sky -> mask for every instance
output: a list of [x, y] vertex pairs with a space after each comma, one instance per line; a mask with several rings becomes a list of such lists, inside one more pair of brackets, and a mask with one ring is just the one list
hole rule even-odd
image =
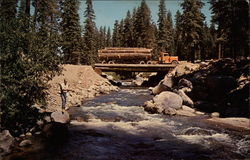
[[[133, 9], [134, 8], [139, 6], [141, 2], [141, 0], [93, 0], [93, 7], [95, 12], [96, 20], [95, 18], [96, 25], [99, 29], [100, 26], [103, 26], [110, 27], [112, 30], [115, 20], [120, 20], [125, 17], [128, 10], [132, 13]], [[181, 10], [180, 3], [184, 1], [182, 0], [165, 0], [166, 8], [166, 9], [171, 11], [173, 18], [173, 22], [174, 20], [174, 16], [177, 10]], [[157, 17], [158, 11], [159, 0], [145, 0], [148, 5], [151, 11], [151, 17], [154, 22], [157, 23], [158, 15]], [[204, 4], [203, 8], [202, 9], [202, 13], [206, 16], [206, 20], [207, 24], [210, 24], [211, 16], [210, 5], [207, 0], [202, 0]], [[86, 7], [85, 2], [85, 0], [80, 0], [81, 3], [80, 6], [79, 12], [81, 25], [83, 25], [84, 17], [84, 11]]]

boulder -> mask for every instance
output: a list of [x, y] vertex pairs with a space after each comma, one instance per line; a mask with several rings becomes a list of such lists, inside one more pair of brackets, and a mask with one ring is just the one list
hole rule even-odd
[[163, 84], [163, 80], [161, 80], [158, 85], [152, 88], [151, 87], [152, 94], [156, 95], [159, 94], [164, 91], [167, 91], [167, 87], [164, 85]]
[[177, 115], [191, 117], [196, 116], [196, 114], [194, 114], [194, 113], [187, 110], [177, 110], [176, 113]]
[[155, 102], [154, 104], [152, 100], [145, 102], [144, 106], [143, 106], [145, 110], [151, 113], [160, 113], [168, 115], [174, 115], [176, 114], [176, 110], [173, 108], [172, 108], [165, 106], [161, 106], [155, 104]]
[[170, 74], [167, 74], [164, 79], [160, 81], [158, 85], [152, 89], [152, 93], [155, 95], [159, 94], [164, 91], [171, 91], [174, 83], [173, 78], [174, 77]]
[[168, 107], [171, 108], [176, 109], [180, 109], [182, 106], [183, 101], [181, 97], [175, 93], [167, 91], [165, 91], [161, 93], [153, 98], [153, 102], [154, 100], [155, 105], [161, 108], [163, 108], [163, 110]]
[[213, 112], [211, 115], [211, 117], [219, 117], [221, 115], [217, 112]]
[[187, 106], [183, 105], [182, 108], [182, 110], [191, 112], [192, 113], [196, 112], [194, 111], [196, 110]]
[[21, 147], [25, 147], [31, 145], [32, 145], [32, 144], [31, 140], [25, 139], [27, 140], [20, 141], [22, 142], [18, 145]]
[[164, 84], [167, 88], [171, 89], [173, 87], [174, 83], [174, 78], [172, 74], [168, 74], [164, 77], [163, 86]]
[[180, 64], [177, 66], [176, 67], [172, 72], [171, 70], [171, 74], [177, 76], [177, 77], [185, 75], [193, 72], [199, 69], [200, 65], [199, 64], [187, 63], [182, 63], [184, 64]]
[[133, 80], [133, 83], [137, 86], [141, 86], [143, 84], [144, 80], [144, 78], [142, 77], [137, 76], [135, 80]]
[[51, 115], [51, 117], [54, 122], [66, 124], [67, 123], [69, 123], [70, 119], [68, 112], [64, 111], [55, 111], [57, 112], [53, 112]]
[[5, 155], [11, 152], [11, 149], [13, 145], [15, 140], [9, 132], [8, 130], [3, 130], [5, 131], [0, 132], [0, 159], [1, 157], [1, 156]]
[[178, 89], [187, 88], [191, 89], [190, 90], [186, 90], [190, 92], [193, 88], [192, 82], [186, 79], [183, 78], [179, 80], [178, 85]]
[[175, 92], [182, 98], [183, 102], [183, 105], [190, 106], [188, 107], [193, 107], [194, 106], [194, 102], [191, 100], [192, 99], [188, 97], [185, 93], [183, 89], [186, 89], [184, 88], [182, 89], [181, 89]]

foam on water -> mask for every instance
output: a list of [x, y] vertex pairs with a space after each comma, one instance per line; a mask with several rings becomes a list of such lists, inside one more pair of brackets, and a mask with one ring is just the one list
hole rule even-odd
[[[83, 114], [88, 114], [95, 115], [88, 118], [88, 122], [82, 122], [72, 121], [71, 124], [74, 125], [82, 125], [88, 129], [92, 129], [109, 133], [110, 134], [121, 135], [122, 133], [134, 135], [140, 135], [145, 134], [143, 135], [153, 136], [154, 134], [151, 130], [155, 131], [168, 132], [172, 130], [177, 126], [182, 124], [169, 120], [168, 121], [157, 114], [150, 114], [144, 111], [143, 107], [133, 106], [126, 107], [113, 104], [108, 105], [104, 105], [92, 107], [82, 107]], [[119, 117], [119, 121], [117, 121], [117, 117]], [[105, 121], [105, 119], [109, 119], [109, 121]]]

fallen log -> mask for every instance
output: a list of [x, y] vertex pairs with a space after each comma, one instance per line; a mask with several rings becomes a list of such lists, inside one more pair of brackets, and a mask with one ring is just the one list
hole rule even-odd
[[151, 49], [142, 49], [140, 50], [98, 50], [98, 53], [151, 53]]
[[113, 59], [144, 59], [148, 60], [151, 59], [152, 56], [151, 53], [108, 53], [110, 54], [103, 53], [99, 53], [98, 55], [100, 59], [108, 59], [106, 60]]
[[134, 47], [106, 47], [103, 49], [108, 50], [123, 50], [127, 49], [132, 50], [144, 49], [148, 49], [146, 48], [140, 48], [136, 47], [138, 48]]

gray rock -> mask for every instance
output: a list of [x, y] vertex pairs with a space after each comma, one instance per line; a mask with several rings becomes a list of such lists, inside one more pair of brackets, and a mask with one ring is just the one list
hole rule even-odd
[[44, 119], [46, 122], [51, 122], [51, 120], [50, 116], [45, 116]]
[[61, 111], [55, 111], [57, 112], [53, 112], [51, 115], [51, 117], [54, 122], [63, 123], [69, 123], [70, 119], [68, 112], [64, 111], [63, 112]]
[[35, 123], [37, 123], [37, 125], [41, 126], [45, 123], [41, 120], [39, 120]]
[[18, 145], [21, 147], [25, 147], [31, 145], [32, 145], [32, 144], [31, 140], [25, 139], [27, 140], [20, 141], [22, 142]]
[[5, 155], [11, 152], [11, 149], [13, 145], [15, 140], [9, 132], [8, 130], [5, 130], [1, 132], [0, 135], [0, 159], [1, 157], [1, 156]]
[[183, 78], [179, 80], [178, 84], [178, 88], [180, 89], [185, 88], [189, 88], [190, 90], [190, 92], [193, 88], [192, 82], [186, 79]]
[[181, 97], [175, 93], [167, 91], [165, 91], [161, 93], [153, 98], [153, 100], [156, 106], [160, 108], [163, 108], [163, 110], [168, 107], [171, 108], [176, 109], [180, 109], [182, 106], [183, 101]]
[[190, 99], [192, 98], [190, 98], [185, 94], [184, 90], [181, 89], [175, 92], [181, 97], [183, 101], [183, 105], [190, 106], [188, 107], [193, 107], [194, 106], [194, 102]]
[[152, 100], [145, 102], [143, 107], [144, 107], [145, 110], [151, 113], [160, 113], [168, 115], [174, 115], [176, 114], [176, 110], [173, 108], [172, 108], [165, 106], [164, 107], [162, 106], [156, 105], [155, 102], [154, 104]]
[[174, 78], [172, 74], [168, 74], [164, 77], [163, 86], [164, 84], [167, 88], [171, 89], [172, 88], [174, 84], [174, 79], [173, 81]]
[[177, 110], [176, 113], [177, 115], [191, 117], [196, 116], [194, 113], [187, 110], [180, 109], [182, 110]]
[[32, 133], [31, 132], [27, 132], [26, 135], [27, 136], [32, 136]]
[[219, 117], [221, 115], [217, 112], [213, 112], [211, 115], [211, 117]]
[[142, 77], [136, 77], [135, 81], [134, 79], [133, 82], [136, 86], [141, 86], [144, 81], [144, 78]]
[[192, 113], [196, 112], [194, 111], [196, 110], [187, 106], [183, 105], [182, 108], [182, 110], [191, 112]]
[[196, 111], [195, 114], [202, 115], [206, 114], [204, 112]]
[[171, 91], [174, 83], [173, 80], [173, 75], [171, 74], [167, 74], [164, 79], [160, 81], [158, 85], [152, 89], [152, 93], [155, 95], [159, 94], [164, 91]]

